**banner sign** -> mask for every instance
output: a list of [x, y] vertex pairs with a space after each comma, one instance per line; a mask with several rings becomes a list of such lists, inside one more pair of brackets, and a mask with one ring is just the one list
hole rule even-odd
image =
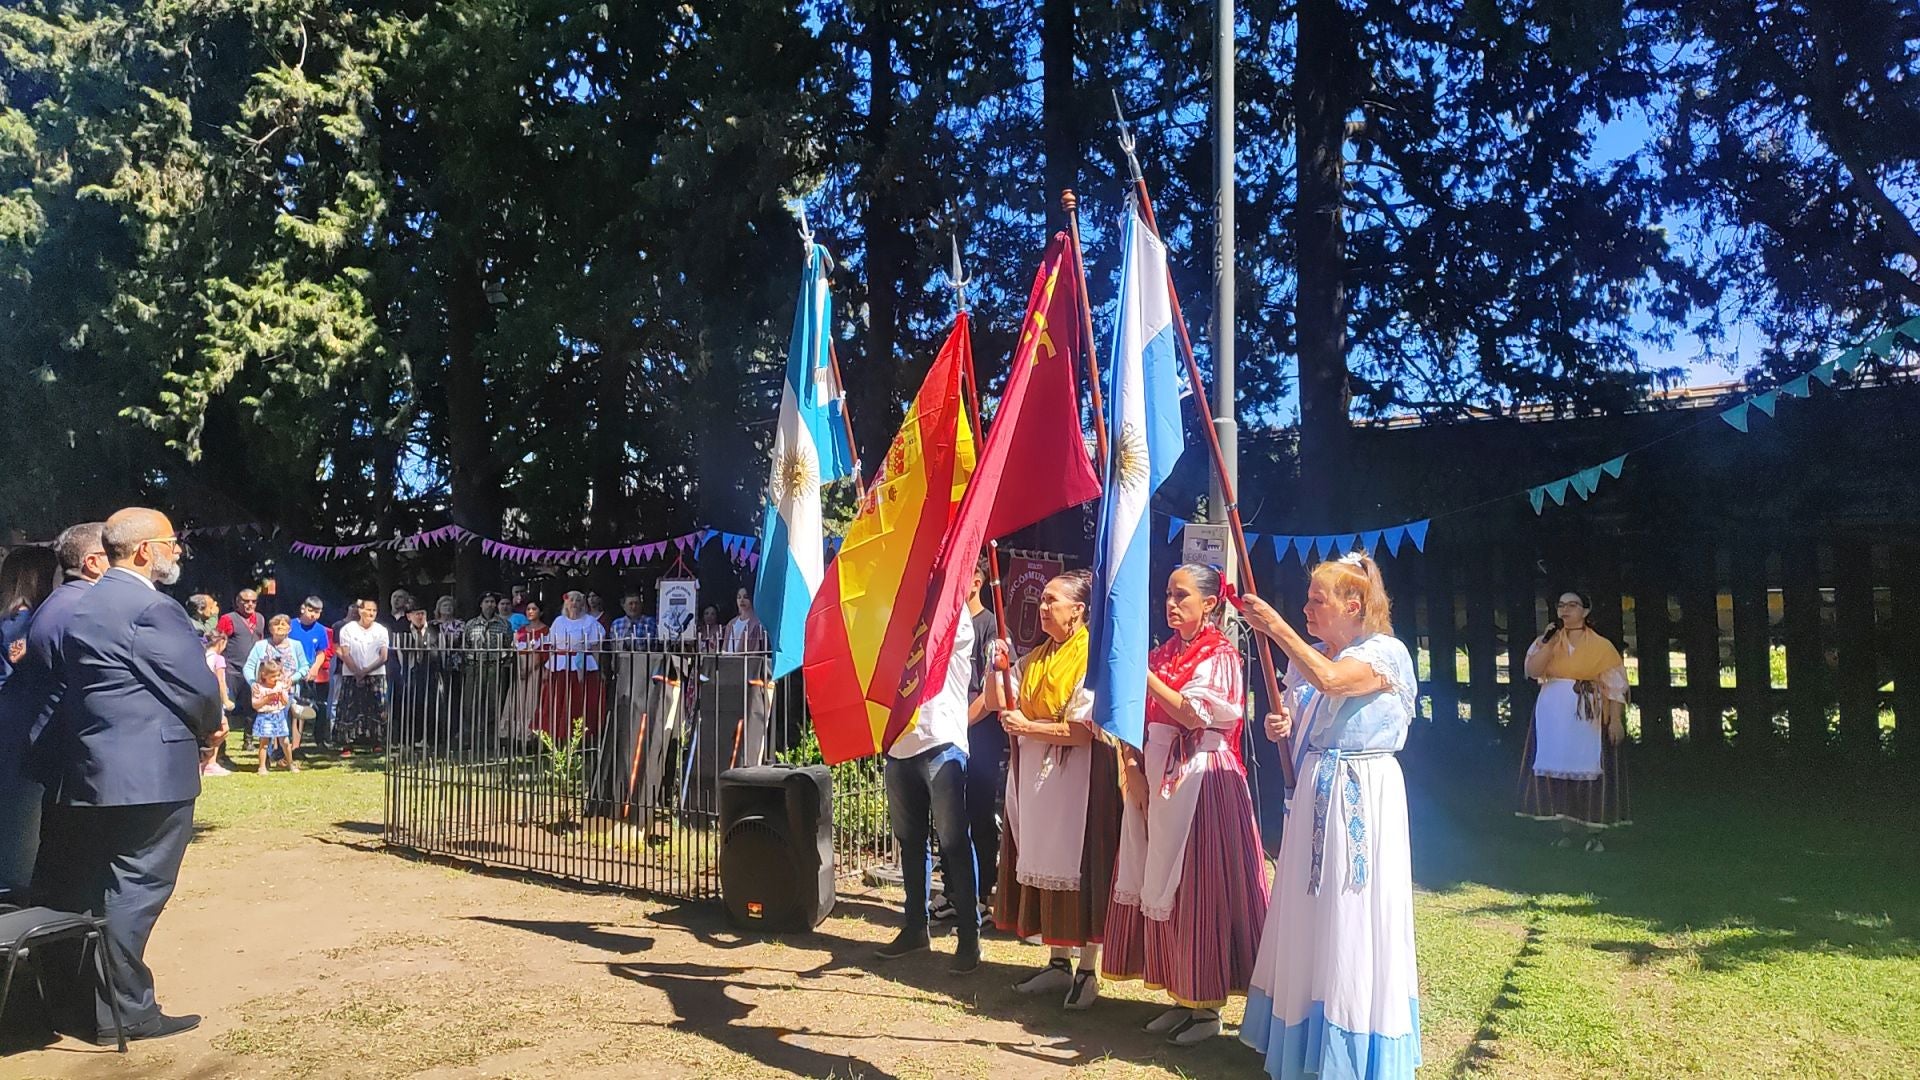
[[1002, 576], [1002, 592], [1010, 626], [1003, 629], [1012, 642], [1016, 653], [1023, 653], [1037, 646], [1045, 638], [1039, 623], [1039, 604], [1046, 582], [1065, 571], [1065, 557], [1057, 554], [1009, 550]]

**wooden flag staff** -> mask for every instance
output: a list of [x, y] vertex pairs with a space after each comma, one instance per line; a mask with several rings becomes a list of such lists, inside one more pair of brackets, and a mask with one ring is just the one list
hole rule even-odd
[[[1168, 293], [1175, 326], [1201, 422], [1223, 499], [1242, 578], [1242, 592], [1251, 598], [1258, 595], [1247, 542], [1234, 488], [1227, 471], [1224, 455], [1216, 433], [1202, 375], [1196, 361], [1177, 293], [1169, 274]], [[1156, 237], [1160, 237], [1149, 191], [1135, 153], [1135, 141], [1121, 114], [1119, 142], [1129, 166], [1132, 186], [1146, 223]], [[1253, 634], [1262, 667], [1269, 712], [1278, 708], [1282, 697], [1270, 640], [1257, 632]], [[1290, 737], [1279, 741], [1279, 754], [1285, 785], [1290, 792], [1295, 784]], [[1114, 100], [1118, 111], [1117, 92]]]
[[[985, 421], [977, 389], [977, 378], [972, 352], [969, 348], [963, 380], [974, 425], [977, 456], [985, 438]], [[989, 539], [987, 546], [988, 579], [996, 618], [1003, 634], [1008, 624], [1001, 585], [997, 542]], [[968, 309], [965, 290], [971, 279], [963, 274], [957, 238], [952, 238], [951, 266], [948, 275], [958, 312], [965, 313]], [[1010, 657], [1002, 650], [990, 647], [989, 654], [1001, 679], [1004, 705], [1008, 708], [1014, 707], [1015, 696], [1010, 673]]]
[[1083, 258], [1077, 196], [1070, 188], [1061, 192], [1061, 205], [1068, 218], [1074, 258], [1074, 267], [1080, 293], [1080, 304], [1082, 315], [1080, 331], [1084, 339], [1095, 431], [1097, 457], [1103, 478], [1108, 458], [1108, 436], [1104, 413], [1103, 396], [1095, 346], [1089, 290]]

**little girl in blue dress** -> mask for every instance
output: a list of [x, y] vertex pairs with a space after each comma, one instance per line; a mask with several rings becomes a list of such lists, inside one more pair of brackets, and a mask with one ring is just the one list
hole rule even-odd
[[257, 679], [252, 685], [252, 702], [255, 714], [251, 731], [259, 750], [258, 774], [267, 775], [270, 749], [276, 747], [290, 772], [302, 771], [293, 759], [290, 744], [289, 716], [292, 692], [291, 680], [282, 663], [275, 658], [262, 661], [257, 670]]

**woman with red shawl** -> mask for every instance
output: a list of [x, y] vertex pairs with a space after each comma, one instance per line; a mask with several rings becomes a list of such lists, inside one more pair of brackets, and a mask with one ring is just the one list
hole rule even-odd
[[1106, 914], [1104, 974], [1115, 979], [1143, 979], [1150, 988], [1166, 990], [1175, 1005], [1145, 1028], [1182, 1046], [1220, 1034], [1219, 1010], [1231, 996], [1246, 994], [1268, 905], [1268, 889], [1239, 742], [1244, 710], [1243, 660], [1220, 626], [1223, 599], [1220, 572], [1210, 567], [1186, 564], [1170, 574], [1165, 595], [1166, 620], [1175, 633], [1149, 656], [1147, 737], [1144, 761], [1131, 753], [1123, 777], [1126, 803], [1112, 899]]

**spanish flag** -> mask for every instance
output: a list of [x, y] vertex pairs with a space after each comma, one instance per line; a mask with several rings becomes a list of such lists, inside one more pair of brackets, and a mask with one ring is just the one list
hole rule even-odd
[[878, 753], [893, 741], [886, 730], [926, 596], [928, 580], [975, 466], [975, 440], [961, 401], [962, 374], [972, 368], [969, 316], [962, 312], [922, 384], [812, 604], [807, 618], [803, 668], [807, 702], [824, 759], [829, 765]]
[[939, 690], [950, 660], [956, 629], [983, 544], [1101, 495], [1101, 488], [1082, 435], [1077, 364], [1083, 330], [1083, 314], [1067, 234], [1057, 233], [1046, 250], [1031, 289], [1028, 307], [1005, 387], [975, 473], [956, 516], [951, 535], [924, 590], [906, 666], [892, 712], [892, 726], [903, 731], [922, 703]]

